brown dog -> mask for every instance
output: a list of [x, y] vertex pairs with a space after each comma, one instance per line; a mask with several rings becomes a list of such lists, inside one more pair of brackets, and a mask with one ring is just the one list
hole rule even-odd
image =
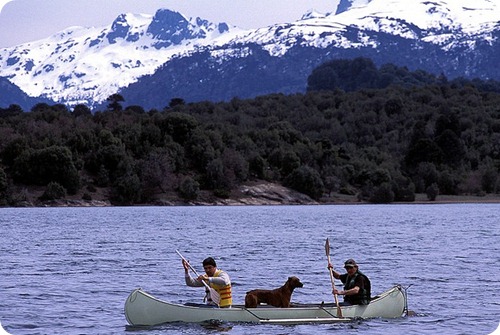
[[295, 288], [299, 287], [303, 287], [303, 283], [300, 282], [299, 278], [292, 276], [294, 277], [289, 277], [285, 284], [282, 287], [272, 290], [257, 289], [247, 292], [245, 298], [245, 308], [255, 308], [261, 303], [265, 303], [272, 306], [285, 308], [290, 306], [291, 297], [293, 292]]

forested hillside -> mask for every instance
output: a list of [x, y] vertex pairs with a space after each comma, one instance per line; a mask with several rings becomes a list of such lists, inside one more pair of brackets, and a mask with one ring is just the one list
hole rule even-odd
[[[182, 98], [174, 99], [165, 109], [145, 111], [141, 106], [127, 106], [120, 95], [110, 96], [107, 109], [93, 113], [84, 105], [78, 105], [72, 112], [62, 105], [37, 104], [26, 114], [16, 105], [0, 111], [0, 201], [3, 206], [17, 206], [39, 192], [41, 201], [76, 195], [90, 201], [102, 190], [113, 204], [130, 204], [151, 203], [164, 197], [174, 195], [186, 201], [196, 200], [202, 192], [226, 199], [238, 186], [253, 180], [264, 180], [280, 183], [320, 201], [327, 201], [332, 193], [357, 195], [359, 199], [376, 203], [387, 203], [395, 201], [413, 201], [416, 193], [427, 193], [431, 200], [441, 193], [450, 195], [500, 193], [500, 94], [496, 93], [497, 83], [459, 80], [449, 82], [444, 78], [392, 66], [392, 78], [387, 72], [390, 67], [372, 68], [369, 61], [357, 59], [376, 84], [382, 82], [372, 78], [383, 78], [383, 85], [366, 85], [367, 81], [354, 63], [346, 63], [342, 68], [352, 68], [344, 74], [336, 67], [338, 63], [329, 63], [311, 73], [308, 93], [291, 95], [274, 94], [246, 100], [235, 98], [228, 102], [203, 102], [186, 104]], [[358, 78], [351, 88], [342, 87], [343, 78]]]

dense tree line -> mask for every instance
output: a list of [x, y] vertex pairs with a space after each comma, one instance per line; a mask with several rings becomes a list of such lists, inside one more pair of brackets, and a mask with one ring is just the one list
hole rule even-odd
[[[0, 109], [0, 204], [16, 205], [34, 190], [44, 190], [39, 199], [54, 199], [77, 195], [89, 201], [100, 188], [108, 191], [107, 195], [114, 204], [148, 203], [167, 195], [175, 195], [186, 200], [197, 200], [202, 192], [226, 199], [241, 184], [254, 180], [265, 180], [279, 183], [304, 193], [315, 199], [327, 199], [334, 192], [357, 195], [359, 199], [376, 203], [389, 203], [395, 201], [413, 201], [416, 193], [427, 193], [429, 199], [435, 199], [438, 194], [475, 194], [500, 193], [500, 94], [496, 93], [496, 83], [463, 80], [451, 81], [420, 72], [414, 72], [388, 65], [378, 69], [370, 65], [370, 61], [357, 59], [336, 68], [316, 70], [310, 75], [308, 93], [291, 95], [275, 94], [244, 100], [235, 98], [228, 102], [211, 102], [185, 103], [181, 98], [173, 99], [166, 108], [146, 111], [140, 106], [124, 106], [123, 97], [118, 94], [108, 98], [108, 108], [92, 113], [86, 105], [77, 105], [72, 111], [63, 105], [36, 104], [28, 113], [16, 105]], [[350, 83], [352, 90], [332, 82], [347, 83], [346, 78], [358, 78]], [[375, 86], [365, 86], [370, 80]], [[385, 84], [379, 87], [380, 77]]]
[[447, 78], [443, 75], [437, 76], [421, 70], [413, 71], [409, 71], [407, 67], [399, 67], [393, 64], [386, 64], [378, 68], [370, 58], [359, 57], [351, 60], [347, 59], [338, 59], [326, 62], [314, 69], [308, 80], [308, 90], [312, 91], [341, 89], [347, 92], [351, 92], [362, 89], [380, 89], [395, 85], [405, 87], [409, 87], [429, 85], [440, 85], [447, 84], [455, 87], [460, 87], [473, 85], [479, 90], [485, 92], [495, 92], [500, 93], [500, 83], [494, 80], [466, 79], [462, 77], [456, 78], [449, 82]]

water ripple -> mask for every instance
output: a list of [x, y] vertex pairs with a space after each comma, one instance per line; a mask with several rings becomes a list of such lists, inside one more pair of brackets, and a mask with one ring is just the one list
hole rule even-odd
[[[211, 334], [221, 332], [232, 334], [330, 334], [334, 332], [345, 334], [490, 334], [497, 326], [500, 313], [500, 289], [498, 264], [500, 260], [499, 243], [500, 231], [498, 217], [500, 206], [495, 204], [458, 205], [401, 205], [206, 207], [59, 208], [2, 209], [0, 220], [0, 290], [0, 321], [5, 329], [13, 334]], [[340, 270], [345, 259], [353, 257], [359, 262], [361, 270], [370, 276], [375, 294], [397, 283], [409, 286], [409, 306], [417, 316], [393, 320], [378, 319], [335, 325], [298, 325], [294, 326], [239, 324], [211, 324], [197, 325], [173, 324], [144, 328], [127, 326], [123, 313], [124, 300], [134, 288], [141, 287], [162, 299], [177, 302], [201, 302], [202, 291], [184, 286], [182, 263], [174, 252], [177, 248], [201, 271], [201, 259], [209, 255], [216, 258], [219, 266], [231, 273], [235, 303], [242, 303], [246, 291], [257, 287], [272, 288], [282, 285], [289, 275], [298, 275], [306, 286], [295, 291], [293, 299], [298, 302], [332, 301], [331, 288], [324, 249], [325, 237], [330, 238], [332, 260], [336, 269]], [[478, 269], [486, 269], [487, 275], [478, 279]]]

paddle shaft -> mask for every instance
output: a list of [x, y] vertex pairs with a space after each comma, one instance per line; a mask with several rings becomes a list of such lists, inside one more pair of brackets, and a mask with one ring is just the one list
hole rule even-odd
[[[334, 276], [332, 267], [329, 267], [329, 271], [331, 280], [334, 298], [337, 308], [337, 316], [339, 317], [343, 317], [342, 315], [342, 311], [339, 304], [337, 295], [335, 292]], [[327, 256], [328, 264], [331, 264], [330, 255], [330, 250], [329, 239], [327, 238], [325, 246], [326, 256]]]
[[191, 271], [198, 277], [200, 276], [197, 272], [191, 265], [186, 258], [184, 258], [182, 254], [177, 250], [176, 249], [176, 253], [181, 257], [181, 259], [185, 261], [185, 262], [188, 266]]
[[[180, 253], [177, 249], [176, 252], [185, 262], [188, 266], [191, 271], [198, 277], [200, 277], [200, 276], [197, 272], [191, 265], [186, 258], [183, 257], [181, 253]], [[211, 289], [209, 285], [203, 280], [202, 281], [206, 288]]]

